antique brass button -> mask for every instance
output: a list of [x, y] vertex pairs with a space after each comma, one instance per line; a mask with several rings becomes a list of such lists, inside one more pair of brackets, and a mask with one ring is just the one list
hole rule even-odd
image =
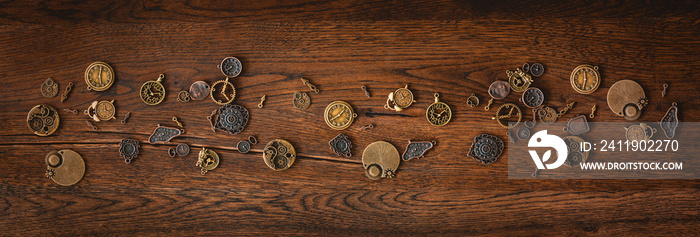
[[507, 74], [509, 78], [509, 84], [511, 89], [516, 92], [522, 92], [526, 90], [534, 80], [533, 80], [531, 76], [524, 72], [522, 69], [519, 68], [515, 71], [507, 71]]
[[303, 92], [295, 92], [293, 96], [293, 103], [294, 107], [298, 109], [303, 110], [309, 107], [311, 101], [309, 96], [307, 93]]
[[103, 62], [94, 62], [87, 67], [85, 74], [85, 79], [87, 86], [87, 90], [103, 91], [108, 89], [113, 84], [115, 77], [113, 69], [107, 64]]
[[597, 90], [601, 82], [600, 76], [598, 72], [598, 67], [589, 65], [580, 65], [573, 70], [570, 77], [570, 82], [574, 90], [579, 93], [584, 94], [588, 94], [592, 93]]
[[165, 99], [166, 93], [165, 89], [161, 83], [164, 78], [164, 74], [160, 74], [156, 81], [149, 81], [143, 84], [140, 90], [140, 95], [143, 102], [149, 105], [156, 105], [160, 103]]
[[56, 110], [52, 107], [43, 103], [32, 108], [29, 112], [27, 118], [27, 123], [30, 130], [35, 134], [39, 136], [46, 136], [50, 135], [56, 131], [59, 125], [60, 119], [58, 114]]
[[407, 161], [414, 158], [420, 158], [429, 150], [433, 148], [436, 143], [435, 141], [430, 141], [414, 142], [409, 140], [409, 144], [407, 145], [406, 149], [402, 155], [402, 160]]
[[121, 156], [125, 159], [125, 163], [129, 165], [132, 160], [132, 159], [136, 157], [139, 153], [140, 144], [137, 140], [127, 139], [122, 139], [120, 143], [120, 147], [119, 151]]
[[94, 101], [88, 109], [84, 111], [84, 114], [92, 118], [95, 122], [105, 121], [113, 119], [116, 119], [115, 115], [116, 113], [116, 109], [114, 105], [114, 100], [109, 101]]
[[200, 167], [201, 169], [201, 174], [203, 175], [219, 166], [219, 157], [217, 153], [211, 150], [204, 148], [199, 152], [198, 160], [196, 164], [196, 167]]
[[267, 166], [272, 169], [278, 171], [286, 170], [291, 167], [294, 162], [296, 158], [296, 152], [293, 146], [288, 141], [281, 139], [275, 139], [266, 144], [264, 148], [263, 155], [263, 159]]
[[353, 110], [351, 106], [347, 102], [343, 101], [334, 101], [327, 106], [324, 113], [325, 122], [326, 122], [328, 126], [336, 130], [344, 130], [352, 124], [353, 120], [357, 115]]
[[620, 80], [612, 85], [608, 91], [607, 98], [607, 102], [612, 112], [631, 121], [638, 119], [641, 115], [641, 109], [648, 104], [648, 102], [643, 89], [637, 82], [630, 80]]
[[439, 101], [439, 94], [435, 92], [434, 97], [435, 99], [433, 103], [427, 108], [426, 113], [426, 117], [430, 124], [437, 126], [443, 126], [447, 124], [451, 119], [451, 109], [448, 105], [444, 103]]
[[190, 86], [189, 91], [190, 96], [192, 100], [202, 100], [209, 96], [211, 88], [210, 87], [206, 82], [202, 81], [196, 81]]
[[670, 107], [665, 115], [660, 122], [660, 126], [667, 138], [673, 138], [675, 135], [676, 128], [678, 127], [678, 123], [680, 122], [677, 115], [678, 111], [677, 104], [676, 102], [673, 102], [671, 107]]
[[[512, 103], [506, 103], [500, 106], [496, 112], [496, 116], [491, 118], [496, 120], [498, 124], [502, 127], [510, 129], [518, 125], [522, 118], [522, 114], [519, 107]], [[513, 119], [514, 115], [517, 119]]]
[[59, 90], [58, 85], [52, 78], [49, 78], [42, 84], [41, 89], [41, 93], [44, 97], [49, 98], [55, 97], [58, 93]]
[[75, 184], [81, 180], [85, 172], [85, 166], [84, 161], [80, 155], [74, 151], [66, 149], [67, 150], [52, 151], [47, 154], [45, 158], [45, 162], [47, 166], [46, 176], [58, 184], [64, 186], [70, 186]]
[[363, 166], [365, 169], [365, 175], [372, 180], [378, 180], [382, 178], [393, 178], [400, 164], [400, 159], [398, 150], [390, 143], [383, 141], [376, 141], [366, 147], [363, 153], [362, 160]]
[[504, 144], [502, 140], [495, 136], [487, 134], [480, 134], [475, 137], [473, 142], [468, 152], [468, 156], [473, 158], [485, 164], [490, 164], [494, 162], [499, 158], [502, 153], [504, 148]]
[[407, 84], [404, 88], [400, 88], [393, 92], [389, 94], [385, 107], [385, 109], [389, 109], [397, 111], [401, 111], [406, 108], [410, 106], [412, 103], [416, 102], [413, 98], [413, 94], [408, 88]]

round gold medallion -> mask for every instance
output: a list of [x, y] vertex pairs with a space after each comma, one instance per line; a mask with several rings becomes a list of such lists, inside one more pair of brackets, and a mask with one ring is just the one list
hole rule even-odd
[[39, 136], [46, 136], [50, 135], [56, 131], [59, 125], [60, 120], [57, 111], [52, 107], [43, 103], [32, 108], [28, 114], [27, 119], [27, 123], [31, 131], [35, 134]]
[[107, 64], [103, 62], [94, 62], [87, 67], [85, 74], [85, 80], [88, 86], [87, 87], [88, 90], [101, 91], [107, 90], [113, 83], [115, 78], [113, 69]]
[[365, 175], [372, 180], [378, 180], [382, 178], [393, 178], [400, 164], [400, 158], [398, 150], [390, 143], [383, 141], [376, 141], [367, 146], [364, 151], [362, 157], [362, 162], [365, 169]]
[[274, 170], [279, 171], [285, 170], [291, 167], [294, 162], [296, 158], [296, 152], [292, 144], [285, 140], [281, 139], [275, 139], [266, 144], [264, 148], [263, 155], [263, 159], [266, 164], [270, 168]]
[[448, 105], [444, 103], [439, 101], [439, 94], [435, 92], [434, 97], [436, 101], [427, 108], [426, 113], [426, 117], [430, 124], [437, 126], [443, 126], [447, 124], [451, 119], [451, 110]]
[[156, 105], [160, 103], [164, 100], [165, 96], [165, 89], [161, 83], [164, 78], [164, 74], [160, 74], [156, 81], [149, 81], [143, 84], [140, 91], [140, 95], [143, 102], [149, 105]]
[[353, 110], [351, 106], [347, 102], [341, 101], [334, 101], [327, 106], [324, 113], [325, 122], [326, 122], [328, 126], [336, 130], [344, 130], [352, 124], [353, 120], [357, 115]]
[[58, 184], [64, 186], [70, 186], [75, 184], [81, 180], [85, 172], [85, 165], [81, 156], [75, 151], [65, 149], [67, 150], [52, 151], [47, 154], [45, 158], [45, 162], [47, 166], [46, 176]]
[[592, 93], [597, 90], [599, 86], [601, 81], [597, 66], [585, 65], [580, 65], [573, 70], [570, 77], [570, 82], [575, 91], [582, 94], [588, 94]]

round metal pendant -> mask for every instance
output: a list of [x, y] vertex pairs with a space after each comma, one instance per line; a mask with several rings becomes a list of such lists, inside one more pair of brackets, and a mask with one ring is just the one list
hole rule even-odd
[[49, 78], [42, 84], [41, 89], [41, 93], [44, 97], [49, 98], [55, 97], [58, 93], [59, 89], [58, 88], [58, 84], [51, 78]]
[[589, 65], [580, 65], [573, 70], [570, 77], [570, 82], [574, 90], [579, 93], [584, 94], [588, 94], [592, 93], [597, 90], [601, 82], [600, 76], [598, 72], [598, 67]]
[[201, 174], [203, 175], [219, 166], [219, 157], [217, 153], [211, 150], [204, 148], [199, 152], [198, 160], [196, 164], [196, 167], [201, 167]]
[[607, 98], [607, 102], [610, 109], [616, 114], [623, 117], [628, 120], [632, 121], [638, 119], [641, 115], [641, 110], [648, 102], [643, 89], [637, 82], [630, 80], [620, 80], [612, 85], [608, 91]]
[[87, 90], [102, 91], [107, 90], [113, 84], [115, 77], [113, 69], [107, 64], [103, 62], [94, 62], [88, 66], [85, 72], [85, 79], [87, 86]]
[[221, 80], [216, 82], [212, 85], [210, 89], [211, 99], [217, 104], [221, 105], [225, 105], [231, 103], [235, 98], [236, 92], [235, 88], [231, 82], [229, 82], [229, 78], [227, 76], [226, 80]]
[[92, 118], [95, 122], [106, 121], [112, 119], [116, 119], [115, 115], [116, 113], [116, 109], [113, 103], [115, 101], [113, 100], [109, 101], [94, 101], [88, 109], [84, 111], [84, 114]]
[[625, 128], [626, 130], [626, 137], [628, 141], [649, 141], [652, 137], [657, 131], [657, 129], [651, 127], [644, 123], [640, 123], [639, 125], [633, 125], [627, 128]]
[[214, 112], [214, 116], [208, 118], [212, 124], [213, 128], [227, 132], [233, 135], [240, 133], [245, 127], [249, 119], [249, 114], [248, 110], [244, 107], [239, 105], [233, 104], [229, 104], [223, 106]]
[[165, 89], [161, 83], [164, 78], [164, 74], [160, 74], [156, 81], [149, 81], [143, 84], [140, 90], [140, 95], [143, 102], [149, 105], [156, 105], [160, 103], [165, 99], [166, 93]]
[[186, 144], [185, 143], [181, 143], [177, 145], [175, 150], [178, 155], [180, 156], [184, 156], [188, 155], [190, 151], [190, 147]]
[[32, 108], [29, 112], [27, 118], [27, 123], [30, 130], [35, 134], [39, 136], [46, 136], [50, 135], [56, 131], [59, 125], [60, 119], [58, 114], [56, 110], [52, 107], [43, 103]]
[[494, 99], [502, 99], [508, 96], [509, 92], [511, 91], [511, 87], [510, 86], [507, 82], [503, 81], [494, 81], [490, 86], [488, 92], [490, 96]]
[[242, 69], [242, 65], [239, 59], [238, 59], [234, 57], [228, 57], [224, 59], [223, 59], [220, 65], [218, 65], [218, 68], [220, 68], [222, 73], [226, 76], [229, 77], [235, 77], [239, 75], [241, 73]]
[[[507, 128], [509, 129], [514, 127], [518, 125], [522, 118], [522, 114], [519, 107], [512, 103], [506, 103], [500, 106], [496, 112], [496, 116], [492, 118], [495, 119], [501, 127]], [[513, 119], [513, 116], [517, 117], [517, 119]]]
[[85, 172], [85, 166], [83, 158], [77, 153], [75, 151], [66, 149], [67, 150], [52, 151], [47, 154], [45, 158], [45, 162], [47, 166], [46, 176], [61, 186], [70, 186], [75, 184], [81, 180]]
[[324, 112], [324, 116], [326, 124], [333, 129], [338, 130], [343, 130], [350, 126], [357, 115], [353, 110], [351, 106], [347, 102], [341, 101], [334, 101], [327, 106]]
[[134, 157], [135, 158], [139, 153], [140, 144], [137, 140], [127, 139], [122, 139], [120, 143], [120, 147], [119, 151], [121, 156], [125, 159], [125, 163], [130, 164], [130, 163]]
[[542, 104], [544, 100], [544, 96], [543, 92], [539, 89], [534, 87], [530, 87], [523, 93], [521, 99], [519, 100], [529, 108], [533, 108], [538, 107]]
[[295, 92], [293, 96], [293, 103], [294, 107], [298, 109], [303, 110], [309, 107], [310, 103], [311, 103], [310, 98], [308, 94], [304, 92]]
[[490, 164], [494, 162], [499, 158], [502, 153], [504, 148], [504, 144], [502, 140], [495, 136], [487, 134], [480, 134], [475, 137], [468, 154], [470, 158], [471, 157], [485, 164]]
[[580, 145], [586, 141], [577, 136], [568, 136], [563, 138], [564, 141], [567, 145], [568, 154], [567, 159], [564, 165], [571, 167], [573, 167], [585, 162], [589, 155], [589, 151], [582, 151]]
[[189, 92], [182, 90], [184, 91], [180, 91], [178, 94], [177, 100], [181, 102], [186, 102], [190, 101], [191, 97]]
[[398, 150], [390, 143], [383, 141], [376, 141], [367, 146], [363, 152], [362, 159], [363, 166], [365, 169], [365, 175], [372, 180], [378, 180], [382, 178], [393, 178], [400, 164], [400, 158]]
[[410, 106], [414, 101], [413, 93], [408, 89], [408, 85], [406, 85], [405, 88], [400, 88], [396, 90], [393, 94], [392, 98], [395, 105], [402, 109], [404, 109]]
[[[507, 71], [507, 74], [509, 78], [509, 84], [511, 89], [516, 92], [522, 92], [526, 90], [530, 85], [533, 81], [531, 76], [526, 73], [522, 71], [523, 70], [519, 68], [515, 71]], [[532, 68], [529, 69], [532, 70]]]
[[444, 103], [439, 101], [439, 93], [434, 94], [435, 101], [427, 108], [426, 113], [426, 117], [429, 123], [435, 126], [443, 126], [447, 124], [451, 119], [451, 109], [448, 105]]
[[352, 157], [351, 153], [352, 143], [347, 136], [341, 133], [342, 134], [339, 134], [329, 142], [329, 144], [331, 148], [337, 156], [340, 156], [348, 158]]
[[267, 166], [272, 169], [278, 171], [286, 170], [291, 167], [294, 162], [296, 158], [296, 152], [293, 146], [288, 141], [281, 139], [275, 139], [266, 144], [264, 148], [263, 155], [263, 159]]
[[252, 146], [250, 142], [246, 140], [242, 140], [244, 141], [240, 141], [237, 145], [237, 149], [240, 153], [244, 153], [244, 154], [249, 152]]
[[210, 87], [206, 82], [202, 81], [196, 81], [190, 86], [189, 91], [190, 96], [192, 100], [202, 100], [209, 96], [211, 88]]
[[523, 127], [519, 129], [518, 129], [516, 134], [517, 138], [521, 140], [525, 140], [529, 138], [531, 134], [531, 132], [528, 127]]
[[540, 119], [543, 123], [550, 124], [556, 122], [557, 118], [558, 118], [558, 114], [556, 110], [550, 107], [544, 107], [536, 111]]
[[[532, 64], [529, 70], [532, 75], [536, 77], [543, 75], [544, 71], [544, 67], [542, 64], [538, 63], [533, 63], [535, 64]], [[525, 72], [527, 72], [526, 70]]]

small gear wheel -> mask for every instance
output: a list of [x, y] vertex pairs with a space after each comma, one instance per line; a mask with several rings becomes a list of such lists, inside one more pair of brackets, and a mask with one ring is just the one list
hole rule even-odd
[[47, 169], [45, 174], [47, 178], [51, 179], [52, 178], [55, 176], [55, 170], [48, 168], [50, 169]]
[[640, 99], [639, 97], [639, 102], [638, 102], [642, 107], [646, 107], [647, 106], [649, 101], [648, 101], [647, 97], [641, 97]]
[[386, 172], [386, 177], [389, 178], [394, 178], [395, 176], [395, 171], [391, 169], [387, 169]]

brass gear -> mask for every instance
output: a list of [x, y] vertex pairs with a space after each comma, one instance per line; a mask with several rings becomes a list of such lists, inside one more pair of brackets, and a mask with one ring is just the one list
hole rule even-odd
[[[226, 80], [220, 80], [211, 85], [210, 90], [210, 94], [213, 101], [217, 104], [221, 105], [225, 105], [231, 103], [235, 98], [236, 92], [235, 88], [231, 82], [229, 82], [229, 78], [227, 76]], [[227, 88], [225, 87], [230, 86], [232, 89], [233, 93], [232, 93], [230, 98], [224, 93], [220, 93], [228, 100], [224, 102], [220, 101], [222, 100], [218, 100], [214, 97], [214, 93], [216, 90], [216, 86], [220, 84], [223, 84], [222, 91], [223, 92], [225, 92]]]

